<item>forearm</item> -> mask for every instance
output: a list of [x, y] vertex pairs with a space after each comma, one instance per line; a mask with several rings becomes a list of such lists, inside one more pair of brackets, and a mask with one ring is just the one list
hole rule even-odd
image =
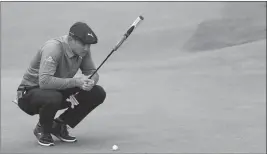
[[43, 75], [39, 76], [39, 85], [41, 89], [55, 89], [60, 90], [64, 89], [77, 87], [77, 79], [75, 78], [59, 78], [49, 75]]

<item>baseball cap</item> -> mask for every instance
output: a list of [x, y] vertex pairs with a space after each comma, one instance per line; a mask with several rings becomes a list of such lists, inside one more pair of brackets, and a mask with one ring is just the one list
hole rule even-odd
[[69, 31], [69, 35], [72, 36], [73, 36], [79, 39], [82, 43], [87, 44], [96, 44], [98, 41], [97, 37], [90, 27], [85, 23], [81, 22], [78, 22], [74, 23], [71, 27]]

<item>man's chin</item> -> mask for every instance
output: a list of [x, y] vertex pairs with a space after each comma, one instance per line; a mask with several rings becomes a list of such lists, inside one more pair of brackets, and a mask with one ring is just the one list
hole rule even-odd
[[82, 57], [86, 57], [84, 56], [88, 53], [84, 53], [79, 55]]

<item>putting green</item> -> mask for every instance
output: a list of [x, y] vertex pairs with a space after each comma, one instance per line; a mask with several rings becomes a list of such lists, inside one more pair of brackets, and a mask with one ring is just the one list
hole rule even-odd
[[[1, 152], [16, 153], [39, 153], [44, 151], [48, 153], [112, 153], [111, 149], [114, 144], [119, 146], [119, 152], [128, 153], [224, 153], [263, 153], [266, 149], [266, 40], [258, 30], [264, 31], [266, 24], [266, 8], [263, 2], [240, 2], [236, 3], [218, 2], [22, 2], [2, 2], [1, 8]], [[132, 23], [139, 15], [143, 15], [145, 19], [124, 43], [119, 50], [114, 53], [100, 71], [100, 83], [107, 92], [107, 100], [70, 132], [78, 138], [78, 142], [73, 144], [60, 143], [57, 139], [54, 148], [43, 148], [38, 145], [32, 131], [38, 119], [38, 116], [29, 117], [20, 110], [11, 102], [14, 98], [16, 89], [29, 62], [43, 42], [50, 38], [66, 34], [71, 24], [79, 20], [87, 22], [99, 37], [99, 44], [92, 46], [92, 52], [96, 65], [99, 65]], [[233, 20], [242, 22], [238, 28], [223, 29], [225, 34], [221, 38], [206, 27], [218, 28], [214, 22], [222, 19]], [[211, 49], [204, 45], [205, 41], [212, 43], [223, 43], [223, 46], [217, 45]], [[194, 43], [194, 49], [201, 47], [201, 52], [192, 52], [185, 47]], [[226, 45], [229, 40], [236, 42], [243, 40], [251, 40], [242, 44]], [[247, 29], [254, 32], [242, 35]], [[204, 24], [205, 33], [200, 32]], [[249, 20], [237, 20], [244, 17]], [[239, 31], [234, 36], [233, 30]], [[199, 34], [208, 34], [201, 37]], [[245, 24], [250, 21], [254, 23]]]

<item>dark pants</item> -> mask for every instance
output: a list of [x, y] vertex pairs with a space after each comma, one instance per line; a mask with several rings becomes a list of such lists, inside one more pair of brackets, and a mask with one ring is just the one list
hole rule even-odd
[[[66, 124], [68, 124], [72, 129], [94, 109], [99, 105], [104, 102], [105, 98], [106, 98], [106, 94], [103, 88], [99, 85], [95, 85], [90, 91], [84, 91], [77, 88], [72, 88], [64, 90], [44, 90], [37, 87], [29, 90], [23, 95], [23, 97], [18, 100], [18, 104], [21, 109], [25, 112], [31, 115], [39, 114], [39, 120], [40, 124], [44, 127], [44, 132], [51, 132], [51, 130], [54, 118], [58, 110], [69, 108], [58, 117]], [[77, 92], [79, 92], [79, 94], [75, 96], [79, 104], [72, 109], [71, 107], [71, 103], [66, 101], [69, 96]]]

